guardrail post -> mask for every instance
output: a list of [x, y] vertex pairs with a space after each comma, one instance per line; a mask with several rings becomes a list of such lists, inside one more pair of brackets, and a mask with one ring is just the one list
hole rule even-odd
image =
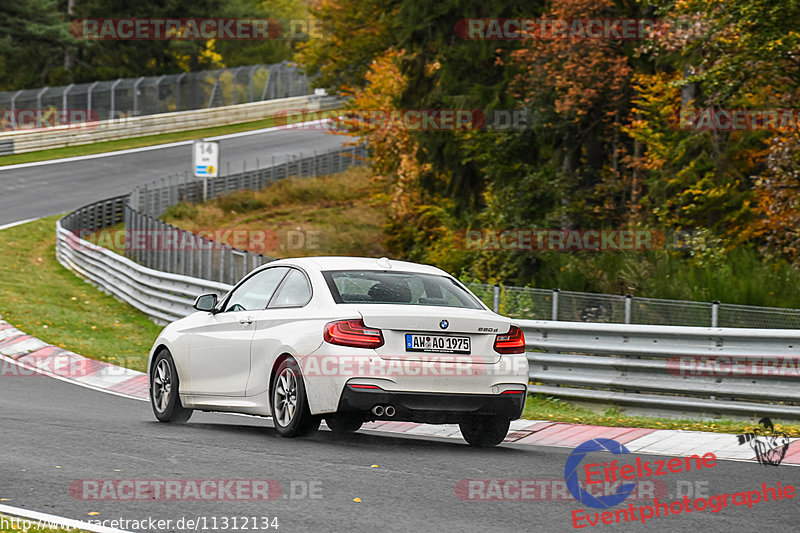
[[720, 302], [716, 300], [712, 301], [711, 316], [711, 327], [718, 327], [718, 320], [719, 308]]
[[552, 320], [557, 322], [558, 318], [558, 310], [559, 304], [558, 302], [560, 289], [557, 288], [552, 290]]
[[628, 293], [625, 297], [624, 320], [624, 324], [631, 324], [631, 313], [632, 295]]
[[499, 283], [495, 283], [493, 290], [493, 308], [494, 312], [499, 314], [500, 304], [500, 287]]

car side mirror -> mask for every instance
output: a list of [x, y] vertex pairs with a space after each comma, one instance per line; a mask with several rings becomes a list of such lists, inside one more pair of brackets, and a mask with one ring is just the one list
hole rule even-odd
[[193, 308], [199, 311], [213, 312], [218, 302], [218, 298], [216, 294], [211, 293], [198, 296], [194, 301]]

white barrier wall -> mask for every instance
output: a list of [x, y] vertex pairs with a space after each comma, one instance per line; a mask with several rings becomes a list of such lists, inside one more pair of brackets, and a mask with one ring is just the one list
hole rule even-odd
[[24, 153], [38, 150], [64, 147], [150, 135], [168, 133], [258, 121], [281, 112], [306, 110], [313, 111], [334, 107], [339, 102], [336, 98], [318, 95], [309, 95], [197, 110], [132, 117], [70, 126], [59, 126], [42, 130], [18, 131], [0, 133], [0, 155]]

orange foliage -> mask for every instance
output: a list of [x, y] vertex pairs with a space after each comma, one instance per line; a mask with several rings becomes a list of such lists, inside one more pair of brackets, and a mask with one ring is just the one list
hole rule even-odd
[[[534, 92], [556, 91], [555, 109], [559, 114], [581, 116], [591, 109], [601, 105], [612, 116], [624, 99], [623, 89], [627, 83], [632, 71], [624, 52], [617, 42], [605, 39], [592, 39], [574, 40], [566, 39], [540, 40], [532, 39], [527, 46], [512, 53], [512, 60], [525, 67], [525, 73], [518, 75], [515, 81], [516, 97], [527, 103], [531, 103]], [[610, 0], [555, 0], [550, 11], [541, 18], [560, 20], [600, 18], [605, 14], [614, 12], [614, 2]]]

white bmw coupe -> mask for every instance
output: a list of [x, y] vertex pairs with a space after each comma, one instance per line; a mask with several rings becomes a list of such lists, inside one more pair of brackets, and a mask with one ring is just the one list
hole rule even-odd
[[384, 420], [459, 424], [464, 439], [474, 446], [494, 446], [504, 441], [510, 421], [520, 417], [526, 397], [528, 370], [523, 333], [510, 319], [493, 313], [461, 283], [437, 267], [384, 259], [317, 257], [277, 260], [252, 271], [221, 300], [214, 294], [199, 295], [193, 307], [198, 311], [167, 326], [158, 337], [149, 356], [150, 398], [155, 415], [161, 422], [186, 422], [194, 410], [235, 412], [272, 417], [278, 434], [287, 437], [306, 435], [316, 431], [323, 417], [332, 432], [356, 432], [365, 421]]

